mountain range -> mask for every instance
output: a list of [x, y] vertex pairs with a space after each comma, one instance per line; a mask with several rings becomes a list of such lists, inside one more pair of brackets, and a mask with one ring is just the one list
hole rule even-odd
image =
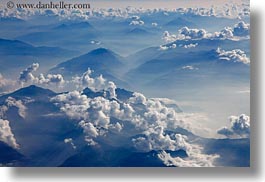
[[102, 75], [109, 80], [112, 80], [119, 85], [124, 86], [126, 85], [126, 82], [121, 79], [120, 77], [122, 73], [125, 68], [125, 63], [124, 58], [115, 53], [108, 49], [104, 48], [98, 48], [78, 57], [68, 60], [59, 64], [50, 70], [51, 73], [59, 73], [67, 77], [76, 75], [80, 75], [85, 72], [89, 68], [93, 70], [93, 74], [96, 76]]
[[[33, 63], [38, 62], [44, 67], [49, 67], [53, 65], [54, 65], [62, 60], [72, 57], [79, 54], [79, 52], [60, 48], [60, 47], [33, 46], [33, 45], [17, 40], [0, 39], [0, 69], [2, 73], [5, 73], [10, 71], [17, 72], [15, 71], [20, 71], [28, 66]], [[49, 55], [53, 55], [52, 57]]]
[[66, 49], [82, 51], [82, 52], [86, 50], [91, 49], [92, 44], [89, 44], [90, 41], [95, 39], [96, 37], [100, 35], [100, 33], [88, 22], [67, 22], [61, 24], [54, 27], [47, 27], [46, 29], [42, 28], [41, 30], [35, 30], [32, 32], [16, 37], [16, 39], [23, 41], [28, 42], [35, 45], [48, 46], [56, 46], [61, 47]]
[[[6, 114], [6, 119], [10, 120], [10, 125], [16, 139], [20, 146], [19, 149], [14, 149], [0, 141], [0, 147], [1, 151], [0, 158], [0, 162], [4, 165], [29, 166], [83, 166], [94, 166], [137, 167], [143, 166], [161, 167], [166, 165], [157, 157], [161, 151], [154, 150], [147, 152], [140, 152], [135, 150], [130, 144], [125, 147], [119, 147], [111, 144], [110, 139], [114, 139], [116, 134], [111, 132], [108, 138], [98, 140], [99, 145], [86, 146], [82, 141], [83, 132], [70, 119], [60, 114], [59, 108], [50, 102], [50, 98], [59, 95], [47, 89], [45, 89], [33, 85], [28, 87], [22, 88], [12, 93], [0, 97], [0, 105], [4, 105], [7, 97], [12, 97], [23, 102], [27, 109], [27, 113], [32, 113], [23, 118], [18, 114], [18, 110], [14, 107], [9, 108]], [[207, 154], [220, 154], [219, 165], [240, 166], [249, 166], [249, 139], [208, 139], [197, 136], [183, 128], [177, 128], [173, 131], [167, 131], [168, 134], [179, 134], [184, 135], [195, 142], [204, 146]], [[120, 88], [116, 89], [119, 102], [125, 102], [131, 96], [132, 92]], [[65, 137], [75, 138], [76, 145], [79, 147], [75, 150], [64, 143]], [[188, 154], [183, 150], [178, 150], [174, 151], [167, 151], [171, 156], [185, 158]], [[101, 96], [101, 93], [94, 92], [87, 88], [82, 92], [90, 98]], [[122, 141], [124, 142], [132, 140], [129, 138]], [[246, 160], [239, 162], [243, 156]]]

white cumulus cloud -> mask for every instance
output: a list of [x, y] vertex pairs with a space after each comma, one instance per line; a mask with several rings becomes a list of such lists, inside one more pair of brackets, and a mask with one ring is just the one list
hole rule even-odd
[[145, 24], [144, 21], [140, 20], [135, 20], [131, 21], [129, 25], [137, 25], [141, 26]]
[[210, 155], [206, 154], [203, 154], [203, 149], [201, 146], [197, 145], [193, 144], [195, 145], [190, 145], [190, 147], [188, 153], [188, 157], [184, 158], [177, 157], [173, 157], [168, 153], [164, 151], [161, 152], [158, 156], [164, 163], [164, 164], [168, 166], [187, 167], [214, 167], [214, 161], [221, 156], [214, 154]]
[[187, 27], [184, 27], [179, 30], [179, 34], [185, 38], [186, 39], [199, 39], [206, 38], [208, 35], [207, 31], [204, 29], [191, 29]]
[[220, 48], [216, 48], [218, 49], [216, 51], [219, 57], [219, 59], [224, 60], [236, 62], [241, 62], [245, 64], [250, 64], [250, 60], [245, 53], [245, 52], [239, 49], [232, 50], [230, 51], [226, 51]]
[[34, 63], [27, 68], [23, 70], [20, 74], [19, 78], [19, 82], [22, 86], [26, 84], [39, 84], [44, 85], [55, 84], [59, 86], [62, 86], [65, 82], [63, 76], [60, 74], [54, 74], [56, 75], [49, 74], [46, 76], [42, 74], [35, 76], [33, 73], [37, 71], [39, 67], [39, 65], [38, 63]]
[[21, 83], [34, 82], [36, 78], [35, 77], [33, 74], [33, 72], [37, 71], [38, 67], [39, 69], [39, 65], [38, 63], [34, 63], [27, 68], [23, 70], [20, 74], [19, 79], [20, 83]]
[[[166, 42], [173, 42], [177, 40], [188, 40], [207, 39], [218, 39], [222, 40], [226, 39], [237, 40], [243, 39], [249, 37], [250, 31], [250, 25], [242, 21], [232, 26], [234, 27], [226, 27], [219, 31], [215, 32], [209, 32], [204, 29], [189, 28], [185, 26], [178, 30], [178, 33], [176, 34], [169, 33], [168, 31], [164, 31], [162, 39]], [[190, 47], [185, 47], [188, 48]]]
[[21, 117], [24, 118], [26, 117], [26, 112], [27, 108], [23, 103], [21, 100], [16, 100], [16, 99], [12, 97], [8, 97], [5, 102], [6, 102], [6, 104], [8, 108], [12, 107], [16, 107], [18, 108], [18, 112]]
[[250, 120], [249, 116], [245, 115], [246, 114], [242, 114], [239, 116], [231, 116], [229, 119], [230, 123], [230, 127], [223, 127], [218, 130], [217, 131], [218, 134], [223, 135], [229, 137], [234, 137], [232, 136], [239, 137], [249, 137], [250, 135]]
[[250, 24], [246, 23], [243, 21], [240, 22], [235, 25], [234, 24], [233, 31], [235, 36], [248, 36], [250, 33]]
[[2, 141], [9, 145], [10, 146], [14, 148], [18, 148], [20, 146], [17, 143], [13, 133], [12, 132], [11, 128], [9, 124], [9, 121], [7, 120], [0, 119], [0, 141]]
[[[202, 120], [199, 116], [196, 121], [196, 116], [191, 116], [184, 113], [180, 113], [169, 101], [164, 99], [146, 98], [142, 93], [134, 92], [130, 98], [125, 101], [120, 101], [116, 98], [112, 99], [105, 94], [101, 96], [90, 98], [81, 91], [76, 91], [60, 94], [51, 99], [52, 102], [59, 107], [62, 112], [64, 113], [83, 129], [84, 139], [88, 145], [94, 145], [98, 144], [99, 140], [111, 133], [115, 133], [121, 137], [132, 137], [131, 143], [136, 149], [141, 151], [162, 150], [171, 150], [173, 151], [183, 149], [187, 152], [191, 160], [197, 160], [196, 164], [199, 165], [199, 161], [210, 156], [203, 154], [202, 150], [197, 152], [196, 154], [191, 152], [189, 148], [196, 148], [193, 143], [192, 145], [187, 136], [176, 133], [174, 134], [167, 134], [166, 131], [173, 131], [178, 127], [186, 129], [190, 131], [194, 131], [197, 129], [192, 129], [194, 123], [198, 123], [198, 120]], [[104, 90], [110, 82], [102, 79], [104, 77], [99, 77], [93, 78], [91, 74], [92, 70], [88, 70], [87, 72], [77, 79], [76, 79], [83, 89], [89, 85], [95, 91], [101, 91], [100, 88]], [[95, 79], [99, 79], [99, 86], [95, 90]]]
[[116, 86], [114, 82], [110, 81], [108, 81], [101, 75], [97, 77], [93, 78], [92, 75], [93, 71], [89, 68], [88, 69], [82, 76], [77, 76], [73, 78], [73, 82], [77, 85], [77, 87], [82, 89], [87, 88], [91, 89], [93, 91], [101, 91], [103, 90], [108, 91], [110, 99], [111, 98], [115, 98], [116, 96]]

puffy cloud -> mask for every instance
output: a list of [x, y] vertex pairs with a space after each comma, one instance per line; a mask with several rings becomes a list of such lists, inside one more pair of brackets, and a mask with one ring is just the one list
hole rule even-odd
[[116, 86], [114, 82], [110, 81], [108, 81], [101, 75], [97, 77], [93, 78], [92, 75], [93, 71], [89, 68], [88, 69], [81, 77], [77, 76], [73, 78], [73, 82], [80, 88], [85, 89], [83, 88], [88, 88], [92, 90], [93, 91], [100, 91], [104, 90], [109, 92], [109, 97], [111, 98], [115, 98], [116, 96]]
[[111, 101], [105, 98], [101, 97], [96, 97], [92, 99], [87, 97], [87, 96], [82, 94], [82, 92], [77, 91], [73, 91], [68, 93], [58, 95], [50, 100], [60, 107], [60, 110], [66, 114], [69, 118], [76, 120], [81, 120], [78, 125], [83, 129], [85, 136], [91, 138], [95, 138], [100, 135], [103, 131], [110, 129], [113, 131], [118, 132], [122, 130], [122, 127], [120, 123], [112, 124], [110, 122], [110, 117], [122, 118], [130, 116], [131, 109], [128, 105], [123, 107], [127, 109], [121, 110], [120, 105], [117, 101], [113, 100]]
[[66, 113], [66, 115], [72, 119], [76, 119], [79, 120], [84, 119], [88, 117], [87, 109], [90, 108], [90, 104], [89, 103], [90, 99], [85, 95], [78, 91], [73, 91], [68, 93], [57, 95], [50, 100], [60, 107], [60, 110], [65, 113]]
[[40, 74], [37, 79], [36, 78], [37, 83], [42, 84], [52, 84], [61, 85], [65, 83], [63, 76], [61, 74], [57, 74], [51, 75], [53, 74], [48, 74], [46, 77], [42, 74]]
[[51, 84], [55, 84], [59, 86], [63, 86], [61, 85], [65, 83], [63, 76], [60, 74], [54, 74], [56, 75], [49, 74], [46, 76], [45, 76], [42, 74], [41, 74], [38, 76], [34, 76], [33, 73], [37, 71], [39, 67], [39, 65], [38, 63], [34, 63], [20, 73], [19, 79], [19, 83], [20, 83], [23, 85], [27, 83], [32, 84], [45, 84], [47, 85]]
[[109, 128], [113, 131], [116, 132], [120, 132], [123, 128], [123, 126], [118, 122], [114, 124], [111, 124]]
[[73, 139], [71, 138], [65, 138], [64, 141], [64, 143], [68, 144], [69, 143], [73, 149], [76, 149], [76, 147], [74, 143], [73, 144]]
[[97, 141], [96, 143], [91, 137], [90, 139], [87, 135], [85, 138], [85, 140], [87, 143], [87, 145], [92, 146], [97, 145]]
[[5, 102], [6, 102], [6, 104], [8, 108], [13, 107], [17, 107], [18, 109], [18, 114], [23, 118], [27, 117], [26, 116], [26, 113], [27, 107], [23, 104], [21, 100], [17, 100], [12, 97], [8, 97]]
[[226, 39], [230, 39], [234, 37], [233, 29], [230, 27], [226, 27], [219, 32], [215, 32], [213, 37], [215, 38]]
[[[117, 101], [102, 97], [96, 97], [92, 99], [85, 96], [81, 100], [81, 92], [74, 91], [75, 93], [74, 99], [72, 99], [73, 92], [56, 96], [53, 100], [57, 102], [57, 105], [60, 105], [62, 111], [72, 118], [73, 118], [73, 114], [77, 120], [80, 120], [79, 125], [83, 130], [85, 137], [85, 141], [90, 145], [98, 144], [94, 141], [100, 136], [105, 136], [109, 130], [118, 133], [121, 137], [133, 135], [142, 134], [144, 136], [132, 138], [132, 142], [137, 149], [142, 151], [159, 150], [171, 150], [173, 151], [181, 149], [188, 151], [190, 159], [187, 165], [194, 165], [191, 160], [199, 160], [194, 164], [200, 165], [199, 159], [203, 158], [207, 158], [202, 151], [196, 154], [191, 152], [190, 148], [194, 148], [193, 144], [190, 144], [188, 139], [185, 135], [175, 134], [172, 135], [166, 134], [166, 130], [173, 130], [178, 127], [183, 127], [188, 129], [190, 125], [184, 121], [187, 117], [183, 113], [179, 113], [173, 108], [166, 106], [163, 99], [148, 99], [142, 94], [138, 93], [134, 93], [132, 97], [128, 99], [127, 103], [120, 103]], [[112, 123], [117, 119], [123, 122], [123, 125], [118, 122]], [[128, 130], [128, 126], [125, 126], [130, 123], [133, 127]], [[208, 162], [209, 166], [212, 161]], [[65, 107], [69, 108], [66, 111]], [[206, 164], [201, 163], [201, 164], [206, 166]]]
[[238, 23], [234, 26], [233, 31], [235, 36], [248, 36], [250, 33], [250, 24], [245, 23], [245, 22], [242, 21]]
[[204, 29], [191, 29], [187, 27], [184, 27], [178, 30], [178, 34], [172, 34], [167, 31], [164, 32], [163, 35], [162, 39], [166, 42], [173, 42], [177, 40], [193, 39], [197, 40], [195, 39], [211, 38], [212, 36], [213, 35], [209, 33]]
[[135, 20], [131, 21], [129, 25], [140, 25], [141, 26], [145, 24], [144, 21], [140, 20]]
[[215, 38], [228, 39], [232, 39], [236, 37], [234, 36], [240, 37], [244, 37], [249, 36], [250, 32], [250, 25], [242, 21], [240, 22], [236, 24], [235, 24], [233, 28], [231, 27], [226, 27], [222, 30], [219, 32], [215, 32], [213, 37]]
[[163, 161], [165, 165], [169, 166], [186, 167], [214, 167], [214, 163], [216, 159], [220, 157], [219, 155], [213, 154], [212, 155], [206, 154], [203, 153], [203, 149], [201, 146], [194, 144], [193, 145], [189, 145], [188, 157], [184, 158], [177, 157], [173, 157], [168, 153], [164, 151], [160, 152], [158, 155], [159, 158]]
[[12, 134], [11, 128], [9, 124], [9, 121], [7, 120], [0, 119], [0, 141], [2, 141], [6, 143], [10, 146], [14, 148], [18, 148], [20, 146], [17, 143], [13, 133]]
[[20, 73], [19, 79], [20, 83], [21, 83], [34, 82], [36, 78], [35, 77], [33, 74], [33, 72], [37, 71], [38, 67], [39, 69], [39, 65], [38, 63], [34, 63]]
[[168, 47], [164, 45], [160, 45], [159, 50], [163, 51], [168, 50]]
[[232, 124], [231, 128], [233, 132], [241, 136], [244, 135], [249, 135], [250, 133], [250, 120], [249, 116], [248, 116], [244, 114], [243, 114], [239, 116], [231, 116], [230, 119], [231, 124]]
[[158, 126], [154, 128], [150, 128], [144, 132], [145, 136], [146, 137], [140, 137], [132, 139], [133, 142], [135, 146], [138, 150], [146, 151], [157, 150], [167, 150], [176, 151], [182, 149], [186, 151], [188, 146], [185, 140], [183, 135], [177, 134], [173, 137], [169, 136], [169, 135], [164, 133], [164, 129], [162, 126]]
[[117, 88], [114, 82], [110, 81], [109, 80], [107, 87], [107, 91], [108, 91], [110, 95], [109, 94], [110, 98], [116, 98], [117, 94], [116, 96], [116, 88]]
[[95, 82], [93, 78], [90, 77], [92, 76], [90, 76], [92, 72], [93, 71], [88, 68], [88, 70], [84, 73], [83, 74], [81, 77], [74, 77], [74, 80], [73, 81], [78, 84], [79, 84], [79, 86], [83, 88], [87, 87], [93, 89], [94, 92], [96, 88], [95, 89], [95, 85], [94, 81]]
[[124, 114], [124, 118], [132, 118], [132, 116], [135, 111], [131, 105], [127, 103], [124, 103], [123, 106], [124, 112], [123, 110]]
[[227, 136], [228, 137], [234, 137], [232, 136], [239, 137], [249, 137], [250, 133], [250, 120], [249, 116], [245, 115], [246, 114], [242, 114], [239, 116], [231, 116], [229, 119], [230, 123], [230, 127], [223, 127], [218, 130], [217, 131], [218, 134]]
[[5, 101], [5, 104], [1, 105], [0, 108], [0, 118], [3, 118], [5, 114], [8, 110], [10, 107], [14, 107], [18, 108], [18, 113], [20, 117], [25, 118], [26, 116], [26, 112], [27, 108], [23, 103], [21, 100], [16, 100], [16, 99], [12, 97], [8, 97]]
[[[163, 35], [162, 39], [166, 42], [173, 42], [177, 40], [186, 40], [193, 39], [191, 40], [202, 39], [240, 39], [241, 37], [246, 38], [244, 37], [249, 36], [250, 26], [250, 25], [242, 21], [234, 25], [234, 27], [226, 27], [221, 30], [220, 31], [211, 33], [206, 31], [205, 29], [197, 29], [193, 28], [193, 29], [186, 27], [182, 27], [182, 28], [178, 30], [178, 34], [172, 34], [167, 31], [164, 32]], [[191, 43], [189, 47], [188, 45], [184, 48], [187, 48], [196, 47], [193, 45]]]
[[172, 44], [168, 46], [164, 45], [160, 45], [160, 46], [159, 50], [164, 51], [170, 49], [174, 49], [178, 46], [176, 44]]
[[245, 53], [245, 52], [239, 49], [237, 49], [229, 51], [222, 50], [221, 48], [217, 48], [217, 50], [216, 51], [219, 57], [219, 59], [224, 60], [236, 62], [241, 62], [245, 64], [250, 64], [250, 60]]
[[182, 45], [182, 44], [178, 46], [188, 49], [189, 48], [194, 48], [198, 46], [198, 43], [193, 44], [191, 43], [191, 44]]
[[177, 40], [177, 36], [173, 34], [171, 34], [167, 31], [166, 30], [163, 34], [163, 35], [162, 39], [166, 42], [172, 42], [176, 40]]
[[[83, 129], [84, 139], [88, 145], [96, 145], [104, 137], [111, 133], [115, 133], [121, 137], [132, 137], [131, 142], [136, 149], [144, 151], [157, 150], [171, 150], [173, 151], [183, 149], [189, 153], [190, 160], [198, 160], [205, 156], [201, 150], [197, 155], [190, 152], [190, 148], [194, 147], [186, 136], [177, 133], [169, 134], [166, 131], [175, 131], [176, 128], [179, 127], [193, 131], [191, 122], [192, 118], [184, 113], [179, 113], [179, 110], [172, 106], [172, 101], [154, 98], [148, 99], [141, 93], [134, 92], [130, 98], [122, 102], [117, 99], [118, 98], [112, 99], [107, 94], [98, 97], [90, 98], [82, 93], [82, 91], [72, 91], [72, 92], [60, 94], [51, 99], [60, 109], [63, 112], [77, 123]], [[82, 85], [82, 88], [88, 85], [96, 91], [99, 91], [95, 87], [95, 78], [91, 77], [92, 70], [88, 70], [87, 72], [77, 79], [78, 83]], [[100, 86], [97, 88], [107, 88], [103, 85], [110, 83], [100, 77], [96, 77], [102, 81], [98, 81]], [[196, 123], [201, 119], [200, 117]]]
[[[92, 120], [95, 125], [101, 128], [108, 129], [109, 127], [111, 114], [117, 114], [118, 114], [119, 110], [116, 108], [120, 106], [119, 105], [117, 102], [118, 101], [110, 101], [102, 97], [97, 97], [93, 99], [90, 102], [91, 111], [89, 115], [89, 120]], [[111, 112], [112, 110], [112, 113]]]
[[95, 137], [94, 138], [98, 136], [99, 134], [97, 129], [92, 123], [83, 121], [80, 121], [79, 126], [81, 126], [83, 128], [83, 132], [87, 135], [91, 137]]
[[185, 39], [199, 39], [206, 38], [208, 35], [207, 31], [204, 29], [191, 29], [187, 27], [184, 27], [180, 29], [179, 32], [180, 35], [184, 36]]
[[[159, 126], [155, 128], [151, 128], [145, 132], [145, 137], [139, 137], [132, 140], [136, 148], [143, 151], [148, 151], [152, 150], [161, 151], [158, 156], [167, 166], [188, 167], [214, 167], [214, 162], [219, 156], [214, 154], [212, 155], [204, 154], [201, 146], [194, 144], [189, 143], [187, 137], [183, 135], [179, 134], [171, 135], [165, 134], [164, 127]], [[189, 157], [183, 158], [177, 157], [173, 157], [168, 153], [164, 150], [169, 150], [174, 151], [181, 150], [179, 149], [185, 150], [188, 156]]]
[[235, 18], [241, 19], [244, 17], [249, 17], [250, 12], [249, 3], [243, 3], [241, 4], [234, 4], [232, 5], [228, 4], [224, 4], [224, 6], [217, 6], [209, 8], [202, 7], [194, 8], [178, 8], [177, 11], [185, 15], [189, 15], [208, 16], [222, 17], [229, 18]]
[[143, 94], [136, 92], [134, 92], [133, 94], [133, 98], [132, 96], [129, 100], [130, 103], [135, 104], [145, 104], [147, 100], [145, 96]]

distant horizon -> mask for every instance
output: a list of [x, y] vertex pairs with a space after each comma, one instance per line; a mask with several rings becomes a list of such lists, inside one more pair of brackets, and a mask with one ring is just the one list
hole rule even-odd
[[197, 4], [198, 0], [177, 0], [179, 1], [172, 0], [166, 1], [160, 0], [154, 1], [156, 2], [149, 0], [136, 0], [132, 1], [124, 0], [117, 0], [114, 2], [110, 0], [91, 0], [89, 1], [85, 1], [91, 3], [91, 7], [94, 8], [106, 8], [110, 7], [111, 9], [114, 5], [118, 8], [122, 8], [130, 6], [140, 8], [140, 7], [145, 8], [151, 8], [151, 9], [160, 7], [163, 8], [189, 8], [187, 7], [193, 8], [200, 7], [209, 8], [212, 6], [221, 6], [227, 3], [231, 3], [236, 4], [244, 1], [242, 0], [219, 0], [213, 1], [215, 0], [200, 1], [199, 5]]
[[[80, 1], [76, 1], [76, 3], [90, 3], [91, 5], [91, 9], [104, 8], [125, 8], [131, 6], [131, 7], [140, 8], [146, 8], [150, 9], [161, 8], [166, 8], [170, 9], [179, 8], [193, 8], [202, 7], [206, 8], [222, 6], [229, 3], [230, 4], [235, 4], [248, 3], [248, 1], [242, 0], [210, 0], [200, 1], [199, 5], [197, 0], [176, 0], [178, 1], [172, 0], [166, 1], [158, 0], [154, 2], [150, 0], [135, 0], [131, 1], [125, 0], [115, 0], [114, 2], [111, 0], [78, 0]], [[32, 0], [14, 0], [11, 2], [18, 3], [36, 3], [36, 1]], [[8, 1], [9, 0], [5, 0], [1, 2], [0, 3], [0, 4], [5, 5], [4, 6], [0, 6], [0, 10], [1, 9], [5, 8], [5, 6]], [[62, 0], [42, 0], [40, 2], [59, 2]], [[69, 3], [73, 3], [73, 1], [69, 0], [65, 0], [62, 2]]]

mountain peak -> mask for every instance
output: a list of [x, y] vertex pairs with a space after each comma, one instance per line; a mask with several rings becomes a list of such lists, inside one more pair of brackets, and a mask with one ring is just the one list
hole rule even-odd
[[42, 96], [51, 96], [56, 94], [52, 91], [51, 90], [42, 88], [35, 85], [30, 85], [30, 86], [22, 88], [8, 95], [11, 96], [18, 96], [18, 97], [20, 96], [25, 97], [40, 96], [44, 97]]
[[101, 54], [111, 54], [113, 53], [109, 50], [105, 48], [100, 48], [93, 50], [89, 53], [98, 55]]
[[177, 18], [170, 21], [165, 25], [168, 26], [193, 26], [195, 25], [191, 22], [187, 20], [180, 17], [177, 17]]
[[92, 27], [90, 23], [88, 22], [78, 22], [80, 23], [75, 23], [72, 25], [76, 28], [87, 28]]
[[136, 28], [132, 29], [129, 33], [130, 34], [147, 34], [149, 33], [145, 30], [141, 28]]

